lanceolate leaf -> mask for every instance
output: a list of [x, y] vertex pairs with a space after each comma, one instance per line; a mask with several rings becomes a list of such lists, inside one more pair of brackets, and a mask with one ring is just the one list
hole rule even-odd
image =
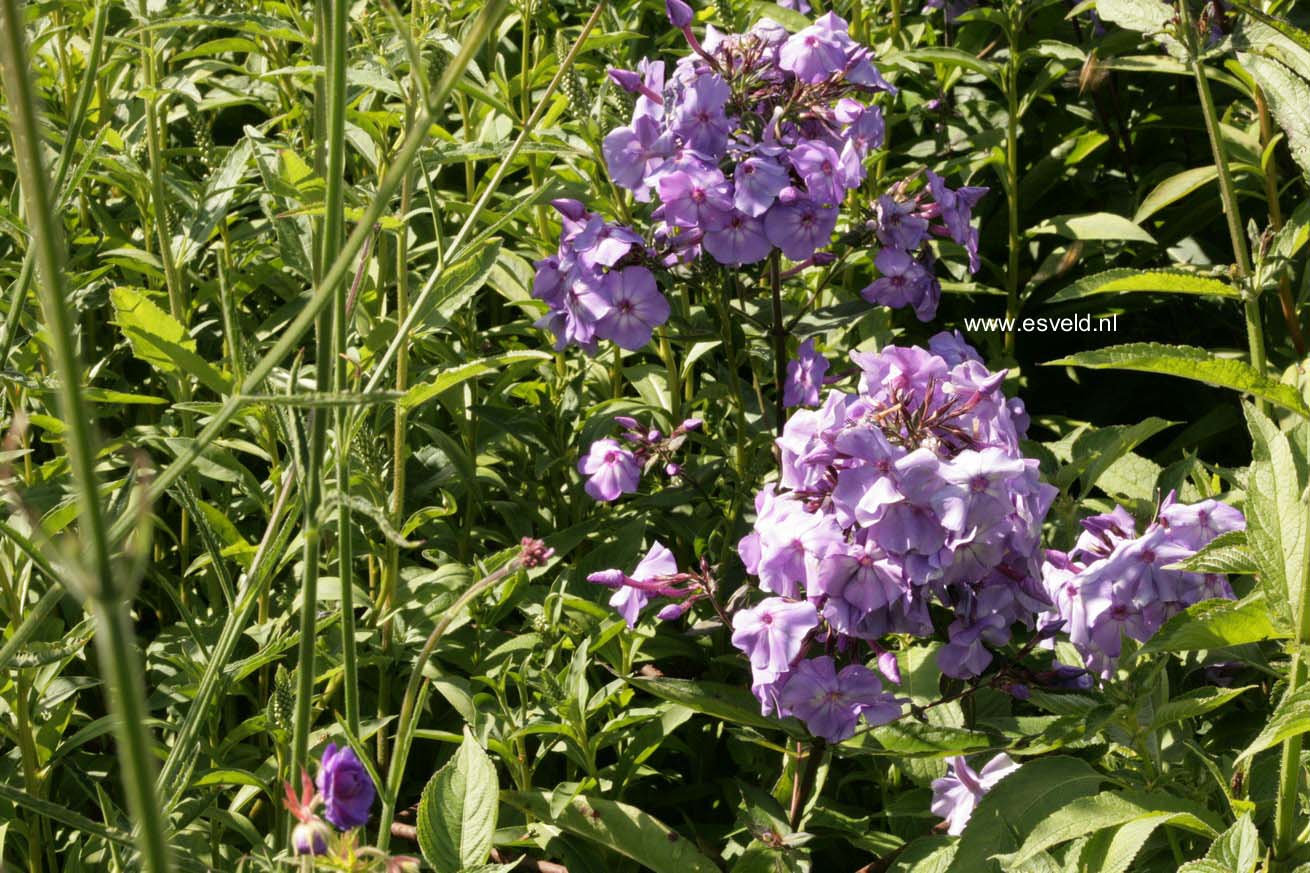
[[685, 706], [697, 712], [738, 724], [771, 730], [784, 729], [798, 737], [809, 736], [795, 719], [777, 720], [761, 715], [758, 702], [746, 688], [737, 685], [664, 677], [634, 677], [627, 680], [630, 684], [660, 698]]
[[465, 727], [464, 740], [453, 758], [434, 775], [423, 792], [418, 811], [417, 834], [424, 857], [439, 873], [457, 873], [462, 869], [486, 864], [492, 847], [498, 813], [498, 783], [495, 765]]
[[1286, 134], [1290, 151], [1304, 172], [1310, 173], [1310, 83], [1280, 62], [1258, 54], [1239, 52], [1237, 58], [1260, 86], [1276, 119]]
[[1274, 623], [1263, 592], [1258, 591], [1240, 601], [1222, 600], [1208, 600], [1194, 605], [1170, 619], [1139, 651], [1139, 655], [1166, 652], [1178, 652], [1219, 649], [1268, 640], [1287, 638], [1288, 632]]
[[1245, 406], [1252, 442], [1252, 461], [1248, 486], [1247, 517], [1247, 540], [1259, 572], [1261, 584], [1271, 608], [1290, 625], [1295, 606], [1303, 592], [1307, 541], [1307, 517], [1302, 499], [1305, 483], [1304, 458], [1299, 465], [1287, 435], [1252, 405]]
[[974, 811], [960, 839], [949, 873], [995, 873], [1002, 868], [993, 857], [1018, 850], [1031, 833], [1057, 809], [1077, 798], [1095, 794], [1104, 778], [1081, 759], [1063, 756], [1034, 759], [1004, 778], [985, 796]]
[[494, 372], [504, 366], [517, 363], [550, 360], [552, 356], [544, 352], [529, 350], [520, 350], [469, 362], [440, 372], [432, 381], [419, 384], [409, 389], [400, 400], [400, 405], [407, 409], [411, 409], [455, 386], [484, 374]]
[[1000, 858], [1006, 869], [1022, 869], [1044, 851], [1071, 840], [1108, 828], [1140, 821], [1147, 833], [1162, 825], [1168, 824], [1208, 837], [1218, 836], [1218, 829], [1211, 823], [1213, 816], [1204, 807], [1163, 793], [1136, 794], [1121, 792], [1103, 792], [1094, 796], [1075, 798], [1062, 807], [1051, 812], [1029, 834], [1018, 851]]
[[1248, 546], [1246, 530], [1225, 532], [1187, 559], [1171, 566], [1172, 569], [1181, 569], [1191, 572], [1229, 574], [1252, 574], [1258, 572], [1258, 566], [1252, 553]]
[[1247, 363], [1235, 359], [1218, 357], [1201, 348], [1150, 343], [1131, 343], [1080, 353], [1048, 362], [1047, 366], [1075, 366], [1096, 369], [1116, 369], [1172, 375], [1251, 394], [1309, 418], [1310, 410], [1294, 387], [1276, 381], [1258, 372]]
[[1164, 208], [1217, 179], [1218, 171], [1214, 164], [1185, 170], [1170, 177], [1162, 182], [1144, 198], [1133, 218], [1134, 223], [1140, 223]]
[[503, 801], [536, 819], [553, 825], [569, 833], [631, 859], [655, 873], [719, 873], [719, 868], [685, 837], [636, 807], [591, 796], [575, 796], [558, 809], [549, 792], [505, 791], [501, 797]]
[[1122, 293], [1157, 293], [1180, 294], [1235, 298], [1240, 295], [1232, 285], [1220, 279], [1181, 268], [1144, 270], [1122, 269], [1110, 270], [1083, 278], [1053, 295], [1047, 302], [1060, 303], [1101, 294]]
[[1303, 685], [1283, 697], [1271, 717], [1255, 740], [1237, 756], [1238, 763], [1278, 744], [1289, 738], [1310, 732], [1310, 685]]

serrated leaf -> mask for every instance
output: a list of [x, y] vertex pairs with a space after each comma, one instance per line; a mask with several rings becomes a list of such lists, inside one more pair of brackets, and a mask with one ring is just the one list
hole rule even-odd
[[1247, 544], [1247, 535], [1245, 530], [1225, 532], [1187, 559], [1168, 566], [1166, 569], [1175, 569], [1198, 573], [1237, 574], [1247, 575], [1256, 573], [1259, 569]]
[[226, 377], [196, 353], [196, 343], [188, 334], [184, 326], [151, 300], [142, 290], [120, 285], [110, 291], [110, 296], [115, 312], [115, 322], [128, 340], [134, 355], [161, 373], [175, 373], [180, 370], [192, 376], [207, 387], [219, 394], [226, 394], [230, 387], [230, 381]]
[[550, 792], [506, 791], [500, 796], [503, 801], [535, 819], [555, 826], [569, 833], [633, 860], [656, 873], [719, 873], [719, 868], [685, 837], [636, 807], [582, 794], [555, 808]]
[[1216, 599], [1195, 604], [1169, 619], [1147, 642], [1139, 651], [1139, 655], [1159, 653], [1217, 649], [1269, 640], [1286, 638], [1288, 634], [1276, 627], [1272, 620], [1263, 593], [1258, 591], [1239, 601]]
[[1053, 295], [1047, 303], [1060, 303], [1102, 294], [1121, 293], [1159, 293], [1182, 294], [1234, 298], [1240, 296], [1236, 288], [1224, 281], [1215, 277], [1180, 268], [1171, 268], [1140, 270], [1123, 268], [1106, 271], [1081, 279]]
[[1049, 814], [1033, 828], [1017, 852], [999, 857], [1006, 869], [1021, 869], [1043, 852], [1063, 843], [1109, 828], [1134, 823], [1146, 831], [1129, 856], [1122, 859], [1122, 866], [1114, 865], [1117, 870], [1125, 869], [1147, 834], [1161, 825], [1170, 824], [1207, 837], [1217, 837], [1218, 831], [1208, 820], [1213, 817], [1207, 810], [1191, 802], [1162, 793], [1121, 793], [1108, 791], [1092, 796], [1075, 798]]
[[1306, 475], [1297, 461], [1286, 433], [1252, 405], [1245, 403], [1244, 408], [1252, 441], [1252, 462], [1250, 467], [1246, 508], [1248, 545], [1259, 571], [1259, 579], [1269, 605], [1289, 625], [1294, 605], [1299, 603], [1304, 586], [1307, 527], [1307, 516], [1302, 500]]
[[1259, 54], [1238, 52], [1239, 61], [1263, 91], [1271, 111], [1286, 135], [1289, 149], [1304, 173], [1310, 173], [1310, 84], [1282, 63]]
[[1066, 756], [1055, 756], [1028, 761], [1000, 781], [979, 803], [960, 838], [957, 851], [947, 873], [981, 873], [1001, 870], [993, 856], [1016, 851], [1029, 834], [1056, 809], [1079, 797], [1095, 794], [1104, 778], [1082, 760]]
[[1235, 763], [1239, 763], [1290, 738], [1310, 731], [1310, 685], [1303, 685], [1284, 695], [1258, 736], [1237, 757]]
[[1185, 719], [1197, 717], [1216, 709], [1257, 686], [1244, 686], [1237, 688], [1204, 688], [1196, 689], [1174, 698], [1161, 705], [1156, 709], [1150, 725], [1150, 730], [1158, 730]]
[[495, 765], [465, 726], [463, 741], [452, 759], [433, 776], [423, 791], [418, 809], [417, 834], [423, 856], [438, 873], [457, 873], [464, 868], [485, 865], [491, 852], [498, 814], [498, 782]]
[[1157, 343], [1131, 343], [1084, 352], [1047, 362], [1045, 366], [1071, 366], [1095, 369], [1117, 369], [1177, 376], [1253, 395], [1310, 418], [1310, 409], [1293, 386], [1278, 382], [1260, 373], [1243, 361], [1215, 356], [1207, 350], [1191, 346], [1166, 345]]
[[1249, 813], [1243, 815], [1213, 842], [1206, 855], [1206, 861], [1219, 865], [1223, 873], [1253, 873], [1261, 858], [1262, 850], [1259, 834]]
[[414, 314], [414, 325], [428, 324], [438, 326], [449, 321], [457, 311], [466, 306], [486, 282], [499, 256], [501, 244], [500, 239], [490, 239], [482, 243], [478, 248], [447, 268], [442, 269], [433, 279], [440, 284]]
[[1086, 495], [1097, 482], [1105, 471], [1144, 441], [1175, 423], [1160, 418], [1151, 417], [1131, 426], [1114, 426], [1085, 431], [1072, 445], [1073, 461], [1058, 472], [1056, 483], [1063, 491], [1076, 479], [1080, 480], [1082, 494]]

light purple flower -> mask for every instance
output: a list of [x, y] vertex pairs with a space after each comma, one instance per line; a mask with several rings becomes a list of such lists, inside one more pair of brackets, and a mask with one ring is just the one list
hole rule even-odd
[[766, 157], [755, 156], [746, 159], [739, 163], [734, 171], [734, 206], [746, 215], [757, 217], [764, 215], [776, 200], [780, 192], [790, 185], [788, 171], [774, 161]]
[[784, 405], [789, 408], [797, 406], [816, 406], [819, 402], [820, 392], [829, 364], [827, 359], [816, 352], [813, 338], [809, 338], [800, 345], [796, 358], [788, 362], [784, 387]]
[[935, 314], [940, 297], [940, 286], [931, 272], [907, 252], [894, 248], [882, 248], [874, 259], [881, 276], [860, 292], [867, 301], [895, 308], [912, 306], [921, 321], [929, 321]]
[[616, 589], [608, 602], [630, 627], [635, 627], [640, 613], [649, 602], [652, 595], [665, 594], [669, 587], [665, 581], [678, 574], [676, 560], [670, 551], [659, 541], [654, 541], [646, 555], [629, 576], [617, 570], [607, 570], [589, 574], [588, 581]]
[[792, 73], [802, 82], [817, 83], [845, 69], [848, 55], [829, 29], [817, 23], [804, 29], [790, 37], [782, 46], [779, 55], [779, 67]]
[[705, 249], [720, 263], [736, 266], [763, 261], [773, 248], [765, 232], [763, 222], [758, 219], [734, 210], [719, 229], [707, 231], [702, 243]]
[[671, 130], [680, 136], [690, 148], [714, 158], [721, 156], [726, 148], [728, 136], [732, 128], [725, 113], [725, 106], [732, 93], [722, 77], [715, 73], [703, 73], [684, 92], [673, 110]]
[[637, 490], [640, 478], [640, 466], [634, 454], [612, 439], [606, 438], [593, 442], [587, 455], [578, 461], [578, 471], [587, 477], [585, 492], [594, 499], [609, 503], [625, 493], [632, 493]]
[[653, 275], [647, 268], [635, 265], [607, 273], [606, 284], [611, 308], [596, 326], [596, 336], [613, 341], [626, 350], [638, 350], [650, 342], [653, 330], [667, 321], [670, 314], [670, 305], [657, 286]]
[[992, 758], [979, 773], [974, 771], [963, 756], [956, 756], [948, 759], [948, 775], [932, 782], [933, 797], [931, 809], [934, 814], [944, 819], [948, 825], [948, 834], [957, 836], [963, 832], [974, 810], [983, 797], [998, 783], [1021, 766], [1003, 752]]
[[740, 610], [733, 617], [732, 644], [747, 654], [757, 684], [773, 682], [790, 670], [791, 662], [799, 655], [804, 640], [820, 621], [815, 607], [807, 601], [792, 601], [779, 597], [770, 597], [751, 609]]
[[836, 225], [837, 211], [833, 206], [823, 206], [807, 196], [798, 193], [787, 202], [780, 201], [770, 208], [764, 218], [765, 230], [769, 240], [793, 261], [801, 261], [828, 244]]
[[862, 714], [871, 726], [886, 723], [900, 716], [900, 705], [892, 695], [883, 693], [881, 682], [872, 671], [860, 664], [850, 664], [837, 671], [833, 659], [827, 655], [802, 661], [791, 673], [778, 698], [783, 708], [802, 720], [813, 735], [833, 743], [841, 742], [852, 736]]

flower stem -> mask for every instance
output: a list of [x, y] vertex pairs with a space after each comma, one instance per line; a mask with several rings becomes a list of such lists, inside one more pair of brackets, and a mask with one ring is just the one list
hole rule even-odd
[[[111, 557], [111, 544], [95, 469], [96, 457], [92, 435], [92, 408], [84, 402], [82, 383], [84, 372], [77, 350], [72, 313], [67, 306], [63, 247], [42, 155], [33, 84], [28, 59], [23, 16], [16, 0], [0, 0], [0, 75], [7, 96], [13, 148], [26, 214], [37, 255], [38, 289], [52, 354], [58, 374], [60, 410], [65, 427], [64, 439], [78, 504], [84, 568], [78, 570], [81, 592], [88, 597], [96, 627], [96, 642], [105, 676], [122, 777], [143, 868], [150, 873], [169, 870], [167, 826], [159, 808], [154, 786], [142, 668], [136, 649], [128, 604], [131, 586], [117, 576]], [[128, 530], [137, 520], [128, 513]]]
[[[1187, 0], [1178, 0], [1179, 20], [1193, 73], [1196, 80], [1202, 113], [1217, 171], [1219, 186], [1235, 262], [1235, 272], [1244, 303], [1244, 312], [1251, 365], [1262, 375], [1267, 370], [1258, 289], [1250, 287], [1251, 264], [1232, 177], [1226, 156], [1219, 122], [1212, 93], [1205, 73], [1200, 42]], [[1266, 404], [1261, 399], [1257, 405], [1264, 411]]]
[[1008, 255], [1006, 275], [1006, 315], [1008, 327], [1004, 339], [1004, 348], [1007, 354], [1014, 354], [1017, 339], [1012, 324], [1020, 312], [1019, 278], [1019, 264], [1022, 241], [1019, 226], [1019, 161], [1018, 148], [1019, 96], [1018, 77], [1019, 63], [1018, 34], [1019, 22], [1012, 15], [1006, 30], [1009, 46], [1004, 75], [1004, 84], [1007, 107], [1005, 162], [1005, 183], [1007, 198], [1008, 236]]
[[[328, 142], [325, 212], [321, 258], [324, 274], [344, 235], [345, 133], [347, 46], [348, 39], [347, 0], [333, 0], [330, 9], [327, 64], [328, 78]], [[346, 723], [356, 736], [360, 731], [359, 692], [355, 634], [353, 562], [353, 546], [351, 538], [351, 512], [347, 498], [350, 491], [350, 417], [345, 406], [334, 409], [334, 428], [336, 432], [336, 481], [340, 498], [337, 515], [338, 580], [340, 589], [342, 656], [344, 680], [344, 703]], [[333, 352], [334, 364], [332, 390], [339, 395], [350, 391], [348, 367], [349, 288], [343, 277], [333, 289]]]
[[802, 762], [798, 760], [795, 766], [802, 767], [794, 784], [789, 814], [789, 823], [793, 832], [799, 829], [804, 810], [816, 780], [818, 770], [825, 752], [825, 740], [816, 738], [812, 743]]
[[783, 318], [781, 287], [780, 256], [778, 250], [773, 250], [768, 262], [768, 274], [772, 300], [772, 325], [771, 334], [773, 346], [775, 389], [775, 432], [778, 436], [782, 435], [785, 422], [784, 386], [786, 376], [786, 344], [787, 332]]

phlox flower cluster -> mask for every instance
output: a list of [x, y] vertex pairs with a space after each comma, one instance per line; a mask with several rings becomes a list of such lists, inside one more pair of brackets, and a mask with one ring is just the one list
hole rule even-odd
[[765, 712], [795, 713], [789, 688], [810, 650], [854, 654], [862, 641], [878, 654], [878, 641], [891, 632], [927, 637], [935, 631], [928, 606], [933, 602], [955, 613], [938, 660], [943, 672], [959, 678], [978, 676], [994, 657], [987, 647], [1007, 643], [1014, 623], [1031, 624], [1036, 613], [1050, 605], [1041, 583], [1039, 552], [1041, 525], [1056, 489], [1040, 482], [1036, 461], [1022, 457], [1019, 444], [1028, 424], [1021, 401], [1002, 394], [1003, 372], [992, 373], [958, 334], [938, 333], [926, 349], [889, 347], [878, 353], [851, 353], [862, 373], [857, 394], [831, 389], [819, 409], [794, 412], [777, 441], [781, 456], [781, 478], [757, 494], [754, 530], [740, 541], [738, 554], [770, 598], [733, 616], [733, 643], [750, 657], [754, 690]]
[[1049, 618], [1061, 620], [1072, 643], [1084, 657], [1087, 668], [1107, 676], [1113, 671], [1121, 651], [1122, 635], [1144, 643], [1171, 617], [1191, 605], [1210, 598], [1233, 598], [1233, 593], [1224, 576], [1167, 569], [1170, 565], [1186, 560], [1221, 534], [1246, 528], [1242, 512], [1214, 499], [1181, 505], [1172, 491], [1161, 503], [1155, 519], [1139, 537], [1134, 519], [1123, 507], [1082, 520], [1083, 531], [1070, 552], [1048, 550], [1043, 568], [1043, 581], [1054, 607]]
[[643, 60], [636, 71], [611, 70], [611, 78], [637, 97], [631, 123], [608, 133], [602, 147], [611, 178], [641, 202], [655, 201], [656, 237], [687, 262], [706, 252], [719, 264], [738, 265], [761, 262], [776, 248], [793, 261], [803, 261], [830, 242], [845, 194], [865, 181], [864, 159], [882, 144], [885, 130], [881, 111], [865, 101], [877, 91], [894, 91], [872, 64], [870, 50], [850, 38], [847, 22], [831, 11], [794, 35], [766, 17], [745, 34], [724, 34], [708, 27], [703, 45], [690, 30], [692, 11], [680, 0], [668, 0], [669, 20], [683, 31], [693, 51], [668, 70], [661, 60]]
[[688, 434], [700, 430], [703, 422], [699, 419], [686, 419], [666, 438], [659, 429], [646, 428], [635, 419], [627, 416], [616, 416], [615, 421], [626, 429], [622, 435], [626, 446], [611, 438], [602, 438], [592, 443], [587, 453], [578, 461], [578, 470], [586, 479], [584, 491], [596, 501], [609, 502], [616, 500], [623, 494], [637, 492], [643, 471], [662, 464], [665, 475], [672, 477], [681, 474], [681, 466], [672, 459], [685, 440]]
[[557, 253], [536, 262], [532, 296], [547, 303], [548, 311], [535, 325], [555, 334], [557, 351], [572, 343], [593, 354], [600, 340], [611, 340], [626, 350], [638, 350], [650, 341], [653, 330], [668, 321], [670, 305], [658, 287], [651, 268], [656, 258], [637, 232], [590, 212], [577, 200], [558, 199], [551, 203], [561, 215], [562, 230]]
[[940, 300], [941, 286], [935, 274], [933, 254], [928, 244], [931, 237], [950, 238], [966, 250], [971, 274], [979, 269], [979, 232], [972, 224], [972, 210], [989, 189], [982, 187], [949, 188], [941, 177], [929, 170], [924, 172], [928, 183], [913, 196], [906, 195], [906, 183], [899, 183], [878, 198], [870, 225], [881, 247], [874, 260], [880, 276], [860, 292], [867, 301], [895, 308], [910, 306], [922, 322], [934, 318]]

